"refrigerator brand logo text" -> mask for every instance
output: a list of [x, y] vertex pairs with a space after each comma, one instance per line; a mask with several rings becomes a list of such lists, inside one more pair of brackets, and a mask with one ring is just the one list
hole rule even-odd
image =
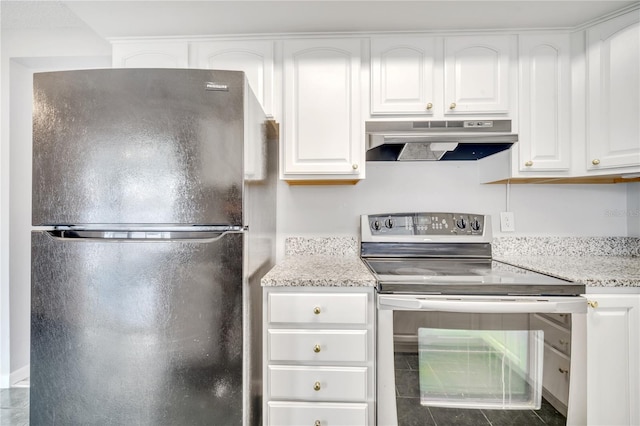
[[211, 91], [228, 91], [228, 85], [223, 83], [211, 82], [207, 82], [206, 85], [206, 90]]

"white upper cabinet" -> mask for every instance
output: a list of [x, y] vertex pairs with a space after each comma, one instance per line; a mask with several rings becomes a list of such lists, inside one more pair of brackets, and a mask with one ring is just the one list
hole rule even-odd
[[588, 87], [587, 138], [587, 170], [592, 171], [611, 168], [640, 166], [640, 14], [635, 10], [597, 25], [587, 30], [587, 77]]
[[470, 113], [509, 114], [510, 108], [511, 61], [517, 54], [517, 37], [508, 35], [490, 36], [480, 36], [466, 36], [448, 37], [444, 39], [444, 92], [445, 114]]
[[436, 37], [379, 37], [371, 39], [371, 114], [418, 114], [433, 115], [435, 108], [442, 105], [435, 99], [435, 75]]
[[518, 149], [517, 168], [520, 172], [561, 171], [569, 171], [571, 164], [570, 154], [571, 140], [571, 87], [570, 38], [569, 34], [526, 34], [519, 37], [519, 85], [520, 89], [519, 104], [520, 119]]
[[244, 40], [240, 41], [211, 41], [195, 42], [191, 44], [190, 63], [192, 68], [231, 70], [244, 71], [251, 87], [267, 114], [273, 114], [274, 52], [274, 42], [269, 40]]
[[305, 180], [341, 180], [354, 181], [364, 178], [364, 124], [360, 113], [361, 93], [361, 67], [362, 41], [358, 39], [297, 39], [283, 41], [284, 128], [283, 135], [283, 178], [288, 181]]
[[510, 35], [499, 35], [495, 36], [479, 35], [480, 36], [422, 37], [374, 37], [371, 41], [371, 114], [417, 114], [436, 117], [459, 114], [466, 115], [506, 115], [510, 113], [512, 92], [511, 85], [516, 82], [512, 65], [517, 53], [517, 37]]
[[189, 68], [189, 47], [187, 42], [154, 42], [130, 42], [114, 43], [112, 51], [112, 66], [115, 68]]

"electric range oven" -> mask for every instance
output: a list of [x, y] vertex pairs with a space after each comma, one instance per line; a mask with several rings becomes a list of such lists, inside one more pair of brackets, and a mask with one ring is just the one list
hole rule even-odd
[[441, 424], [494, 424], [508, 420], [510, 424], [541, 425], [553, 418], [554, 424], [586, 425], [586, 320], [587, 304], [584, 286], [492, 260], [491, 216], [476, 214], [418, 212], [363, 215], [361, 219], [361, 258], [377, 279], [376, 411], [377, 425]]

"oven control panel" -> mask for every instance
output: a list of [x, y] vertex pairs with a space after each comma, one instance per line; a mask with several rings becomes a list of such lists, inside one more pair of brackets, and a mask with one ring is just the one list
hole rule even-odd
[[371, 235], [401, 236], [422, 235], [440, 236], [451, 235], [484, 235], [485, 227], [485, 216], [480, 214], [431, 212], [421, 212], [419, 213], [399, 213], [368, 215], [368, 222], [370, 229]]

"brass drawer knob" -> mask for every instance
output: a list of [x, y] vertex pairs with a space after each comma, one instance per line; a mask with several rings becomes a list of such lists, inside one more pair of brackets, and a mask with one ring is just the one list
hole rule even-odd
[[315, 420], [314, 425], [315, 426], [321, 426], [321, 421], [319, 420]]
[[318, 306], [317, 306], [313, 308], [313, 313], [317, 315], [321, 313], [321, 308]]
[[593, 165], [598, 165], [600, 164], [600, 160], [598, 159], [593, 159], [592, 162]]
[[431, 110], [433, 108], [433, 104], [430, 102], [431, 103], [427, 103], [426, 108], [427, 110]]
[[357, 170], [359, 166], [357, 166], [359, 165], [355, 163], [353, 164], [352, 165], [353, 170]]
[[321, 385], [320, 382], [316, 381], [314, 384], [313, 388], [315, 391], [319, 391], [321, 389]]
[[316, 344], [313, 349], [313, 350], [315, 353], [319, 353], [321, 350], [321, 349], [320, 345]]
[[527, 167], [531, 167], [533, 164], [533, 162], [531, 161], [527, 161], [526, 163], [525, 161], [525, 166]]
[[589, 307], [594, 308], [594, 309], [598, 307], [598, 303], [599, 302], [590, 300], [587, 302]]
[[454, 101], [454, 103], [451, 103], [449, 107], [449, 108], [453, 110], [454, 109], [458, 106], [457, 105]]

